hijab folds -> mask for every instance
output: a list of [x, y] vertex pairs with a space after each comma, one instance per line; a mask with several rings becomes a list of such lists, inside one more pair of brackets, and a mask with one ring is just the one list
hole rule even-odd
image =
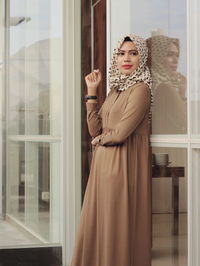
[[[152, 107], [153, 99], [152, 84], [152, 80], [150, 72], [148, 66], [146, 65], [148, 56], [148, 50], [147, 45], [145, 40], [139, 36], [131, 34], [130, 35], [126, 35], [126, 36], [119, 40], [117, 47], [114, 50], [110, 65], [109, 74], [108, 80], [110, 89], [115, 89], [119, 91], [123, 91], [127, 89], [135, 84], [140, 82], [144, 82], [149, 88], [151, 92], [151, 107]], [[117, 63], [118, 51], [122, 45], [126, 37], [129, 37], [131, 40], [135, 45], [138, 51], [140, 57], [139, 66], [130, 74], [123, 74], [118, 70]], [[150, 122], [151, 120], [152, 114], [151, 110], [152, 108], [150, 108], [149, 117]]]

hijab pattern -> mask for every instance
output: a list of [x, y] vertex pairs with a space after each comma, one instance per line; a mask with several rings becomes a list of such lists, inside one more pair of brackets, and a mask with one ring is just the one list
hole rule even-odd
[[[151, 124], [152, 116], [153, 92], [152, 89], [152, 80], [150, 72], [148, 66], [146, 65], [148, 56], [148, 50], [147, 45], [145, 40], [139, 36], [131, 34], [127, 35], [119, 40], [117, 48], [114, 49], [113, 55], [111, 61], [108, 80], [110, 90], [115, 89], [119, 91], [123, 91], [127, 89], [135, 84], [140, 82], [144, 82], [149, 88], [151, 92], [151, 104], [149, 114], [149, 121]], [[137, 69], [130, 74], [126, 75], [127, 74], [123, 74], [118, 70], [117, 63], [117, 59], [118, 55], [117, 54], [124, 41], [125, 37], [129, 37], [132, 40], [136, 47], [138, 51], [140, 58], [139, 65]]]
[[178, 49], [178, 53], [180, 53], [180, 50], [179, 39], [166, 36], [162, 35], [156, 35], [158, 36], [153, 36], [149, 38], [146, 40], [148, 48], [149, 53], [147, 65], [149, 66], [153, 81], [153, 90], [155, 94], [155, 92], [158, 86], [162, 83], [164, 83], [174, 87], [175, 88], [179, 88], [184, 85], [181, 83], [185, 82], [184, 76], [180, 73], [179, 72], [173, 73], [169, 71], [165, 65], [164, 59], [167, 55], [168, 48], [170, 44], [174, 44], [177, 48]]

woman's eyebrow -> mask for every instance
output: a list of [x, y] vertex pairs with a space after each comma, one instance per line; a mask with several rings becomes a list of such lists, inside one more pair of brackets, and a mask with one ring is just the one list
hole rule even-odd
[[[129, 52], [136, 51], [137, 53], [137, 50], [135, 49], [131, 49], [133, 50], [126, 50]], [[118, 51], [121, 52], [127, 52], [124, 50], [119, 49]]]

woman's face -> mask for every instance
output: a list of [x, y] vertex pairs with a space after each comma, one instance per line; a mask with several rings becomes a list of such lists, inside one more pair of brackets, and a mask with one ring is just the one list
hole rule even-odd
[[138, 68], [139, 64], [140, 57], [138, 52], [134, 43], [130, 41], [127, 41], [122, 44], [122, 45], [118, 50], [117, 64], [119, 71], [123, 74], [129, 75], [130, 74], [136, 70]]
[[168, 71], [172, 72], [176, 72], [177, 71], [179, 55], [179, 51], [176, 45], [172, 43], [171, 43], [168, 48], [166, 57], [164, 59], [164, 64]]

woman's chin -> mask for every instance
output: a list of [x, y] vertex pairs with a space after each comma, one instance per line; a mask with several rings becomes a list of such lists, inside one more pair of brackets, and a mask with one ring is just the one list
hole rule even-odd
[[134, 70], [123, 70], [122, 69], [121, 74], [128, 75], [132, 74]]

